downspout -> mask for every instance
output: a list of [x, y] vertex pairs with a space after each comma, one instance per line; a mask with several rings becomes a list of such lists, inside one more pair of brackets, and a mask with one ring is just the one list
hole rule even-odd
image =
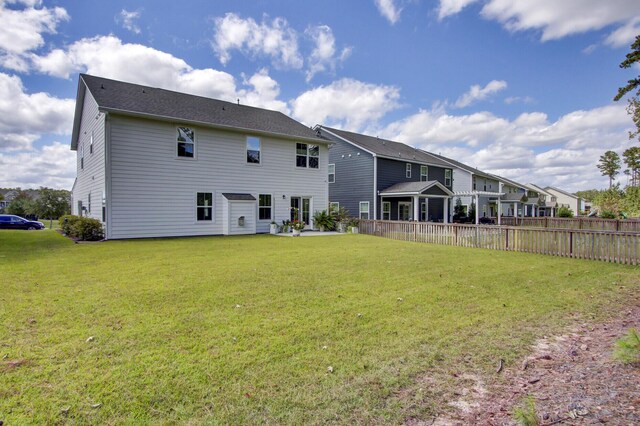
[[373, 218], [374, 220], [378, 220], [377, 199], [378, 198], [377, 191], [377, 158], [376, 154], [373, 154], [373, 163], [374, 161], [373, 168], [373, 209], [374, 213]]
[[111, 135], [110, 116], [108, 112], [104, 112], [104, 139], [105, 161], [105, 182], [106, 204], [106, 218], [105, 216], [106, 224], [105, 237], [108, 241], [112, 236], [112, 181], [111, 158]]

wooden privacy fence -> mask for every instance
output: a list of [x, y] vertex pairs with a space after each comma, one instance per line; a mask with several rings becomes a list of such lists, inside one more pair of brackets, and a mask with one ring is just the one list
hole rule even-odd
[[360, 220], [359, 228], [361, 233], [399, 240], [467, 247], [523, 252], [595, 260], [634, 265], [640, 264], [640, 233], [565, 229], [528, 228], [520, 227], [412, 222]]
[[[522, 226], [561, 229], [594, 230], [616, 231], [627, 232], [640, 232], [640, 219], [629, 219], [619, 220], [613, 219], [591, 218], [584, 217], [576, 218], [542, 217], [501, 217], [501, 224], [507, 226]], [[494, 219], [497, 224], [497, 219]]]

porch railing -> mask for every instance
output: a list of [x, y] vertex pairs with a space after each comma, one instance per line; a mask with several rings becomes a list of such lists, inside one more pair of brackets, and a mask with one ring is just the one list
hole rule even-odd
[[398, 240], [466, 247], [473, 247], [489, 249], [533, 253], [572, 258], [597, 260], [616, 263], [636, 265], [640, 264], [640, 233], [592, 230], [556, 229], [458, 224], [388, 221], [361, 220], [359, 228], [361, 233]]

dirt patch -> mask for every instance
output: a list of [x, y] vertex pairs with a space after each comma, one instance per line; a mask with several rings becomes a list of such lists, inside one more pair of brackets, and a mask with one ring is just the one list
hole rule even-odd
[[612, 360], [614, 342], [627, 333], [630, 327], [640, 328], [640, 299], [636, 301], [613, 318], [601, 323], [580, 323], [562, 335], [538, 340], [527, 357], [491, 377], [468, 374], [461, 375], [456, 385], [457, 389], [451, 397], [443, 414], [428, 421], [407, 420], [407, 424], [444, 426], [453, 425], [515, 425], [512, 415], [515, 407], [520, 406], [527, 397], [533, 397], [537, 413], [543, 425], [557, 424], [562, 425], [640, 425], [640, 365], [624, 365]]
[[3, 372], [7, 372], [16, 368], [23, 366], [29, 365], [30, 361], [26, 359], [22, 359], [18, 360], [15, 360], [7, 361], [3, 363], [1, 368]]

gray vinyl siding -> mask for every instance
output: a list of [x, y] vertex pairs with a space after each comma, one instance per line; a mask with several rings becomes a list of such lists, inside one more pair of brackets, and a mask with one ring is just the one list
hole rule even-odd
[[[91, 197], [91, 211], [86, 211], [86, 216], [102, 220], [102, 200], [105, 189], [105, 115], [99, 113], [97, 104], [91, 94], [87, 91], [84, 99], [78, 139], [78, 147], [76, 152], [77, 168], [76, 174], [77, 178], [72, 193], [72, 214], [78, 215], [78, 201], [81, 201], [83, 206], [88, 207], [89, 193]], [[81, 154], [84, 149], [84, 167], [81, 169]], [[90, 151], [90, 142], [93, 134], [93, 152]]]
[[[420, 181], [420, 167], [422, 164], [409, 161], [395, 160], [383, 158], [378, 158], [377, 175], [377, 190], [381, 191], [398, 183], [405, 182], [416, 182]], [[436, 180], [444, 185], [445, 183], [445, 168], [428, 165], [428, 180]], [[406, 178], [406, 163], [412, 164], [411, 171], [411, 178]], [[378, 204], [378, 217], [381, 218], [382, 210], [381, 201]], [[452, 186], [446, 187], [451, 190]]]
[[373, 156], [365, 151], [323, 132], [324, 136], [335, 142], [329, 150], [329, 163], [335, 164], [335, 183], [329, 183], [329, 202], [338, 202], [340, 206], [346, 208], [351, 216], [359, 217], [359, 202], [368, 200], [370, 209], [369, 216], [373, 218], [373, 201], [374, 161]]
[[[328, 207], [327, 169], [328, 154], [326, 145], [320, 145], [319, 169], [305, 169], [296, 167], [296, 141], [261, 136], [261, 165], [246, 164], [246, 134], [174, 123], [112, 115], [110, 120], [111, 170], [111, 220], [110, 239], [223, 234], [223, 193], [250, 193], [257, 199], [259, 194], [272, 194], [272, 219], [279, 223], [290, 216], [290, 196], [311, 197], [311, 213]], [[195, 132], [195, 159], [177, 157], [176, 130], [177, 125], [193, 128]], [[213, 196], [213, 221], [196, 221], [196, 192], [211, 192]], [[257, 221], [256, 232], [268, 232], [270, 221]], [[255, 207], [257, 217], [258, 202]]]

